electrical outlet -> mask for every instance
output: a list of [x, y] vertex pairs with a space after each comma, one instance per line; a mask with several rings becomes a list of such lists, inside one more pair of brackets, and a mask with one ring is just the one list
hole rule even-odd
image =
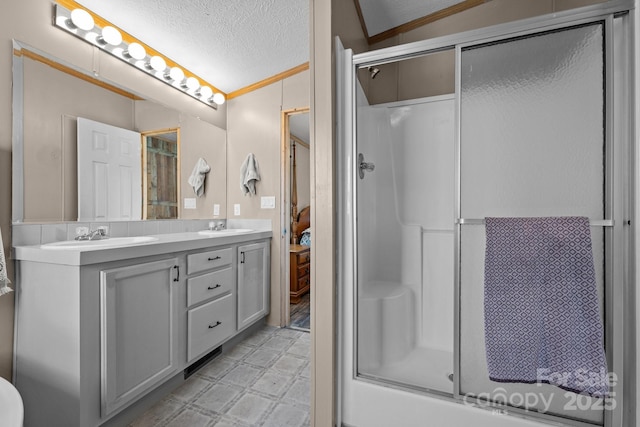
[[261, 198], [261, 209], [275, 209], [275, 196], [264, 196], [262, 197]]
[[196, 209], [196, 199], [194, 198], [184, 198], [184, 209]]
[[234, 215], [239, 216], [241, 214], [240, 205], [241, 204], [234, 204]]
[[220, 214], [220, 205], [218, 204], [214, 204], [213, 211], [213, 215], [215, 216], [219, 216]]

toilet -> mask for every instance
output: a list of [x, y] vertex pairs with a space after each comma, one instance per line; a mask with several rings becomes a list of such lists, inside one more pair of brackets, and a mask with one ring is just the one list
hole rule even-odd
[[24, 409], [22, 399], [19, 393], [13, 385], [4, 378], [0, 377], [0, 426], [7, 427], [22, 427], [23, 423]]

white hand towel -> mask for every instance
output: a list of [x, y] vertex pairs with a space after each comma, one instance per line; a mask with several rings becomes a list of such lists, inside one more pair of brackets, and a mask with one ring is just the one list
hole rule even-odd
[[189, 178], [188, 179], [188, 183], [192, 186], [197, 197], [201, 197], [204, 193], [204, 184], [206, 175], [211, 169], [204, 159], [199, 158]]
[[258, 162], [253, 153], [249, 153], [249, 154], [243, 163], [241, 167], [240, 174], [240, 180], [241, 188], [244, 194], [245, 195], [249, 194], [250, 196], [256, 194], [256, 190], [255, 185], [257, 181], [260, 181], [260, 174]]
[[3, 295], [12, 291], [13, 290], [9, 287], [10, 281], [7, 276], [6, 262], [4, 252], [4, 248], [3, 244], [1, 230], [0, 233], [0, 295]]

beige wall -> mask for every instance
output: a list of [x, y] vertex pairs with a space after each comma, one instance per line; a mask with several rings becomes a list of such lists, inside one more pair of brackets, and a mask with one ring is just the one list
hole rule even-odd
[[[380, 72], [373, 81], [366, 73], [360, 73], [359, 77], [370, 103], [374, 104], [454, 93], [455, 61], [454, 52], [450, 51], [378, 66]], [[485, 3], [457, 14], [407, 32], [371, 46], [371, 50], [428, 39], [513, 21], [598, 3], [605, 0], [490, 0]]]
[[[251, 92], [228, 101], [227, 160], [227, 219], [270, 219], [274, 233], [271, 249], [271, 310], [268, 320], [269, 324], [282, 325], [281, 312], [282, 308], [280, 252], [282, 241], [279, 231], [281, 227], [281, 195], [282, 187], [281, 176], [282, 170], [281, 111], [309, 106], [309, 72], [305, 71], [281, 81]], [[243, 195], [240, 185], [240, 167], [249, 153], [253, 153], [259, 164], [261, 180], [256, 184], [256, 196]], [[260, 209], [260, 200], [261, 196], [276, 196], [276, 209]], [[234, 215], [234, 204], [240, 204], [241, 216]]]
[[[52, 0], [23, 0], [3, 4], [3, 12], [0, 18], [0, 64], [0, 229], [2, 233], [5, 252], [9, 255], [11, 243], [10, 234], [11, 212], [12, 90], [12, 39], [18, 40], [82, 69], [95, 72], [103, 78], [127, 88], [131, 88], [147, 99], [152, 99], [164, 105], [168, 105], [192, 117], [197, 117], [222, 129], [226, 129], [226, 105], [217, 111], [178, 92], [162, 82], [150, 77], [119, 60], [98, 51], [88, 44], [52, 25]], [[0, 377], [11, 378], [14, 293], [0, 297]], [[13, 275], [12, 264], [8, 261], [9, 273]]]

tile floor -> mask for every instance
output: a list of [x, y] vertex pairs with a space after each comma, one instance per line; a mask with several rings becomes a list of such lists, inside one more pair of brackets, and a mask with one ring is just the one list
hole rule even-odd
[[173, 427], [225, 427], [229, 426], [248, 427], [297, 427], [310, 425], [310, 381], [309, 376], [310, 334], [302, 331], [265, 326], [212, 361], [195, 373], [179, 388], [132, 423], [130, 427], [148, 427], [152, 426]]

